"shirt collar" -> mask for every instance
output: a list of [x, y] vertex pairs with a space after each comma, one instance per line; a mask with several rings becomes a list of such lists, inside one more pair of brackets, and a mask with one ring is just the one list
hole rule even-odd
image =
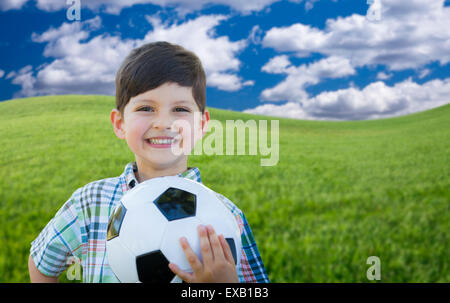
[[[129, 162], [125, 167], [124, 171], [122, 175], [124, 178], [127, 186], [127, 190], [129, 190], [135, 186], [139, 183], [136, 177], [135, 172], [137, 172], [137, 166], [136, 162]], [[176, 176], [183, 177], [197, 182], [202, 183], [199, 169], [196, 167], [188, 167], [186, 171], [182, 172], [183, 173], [176, 174]]]

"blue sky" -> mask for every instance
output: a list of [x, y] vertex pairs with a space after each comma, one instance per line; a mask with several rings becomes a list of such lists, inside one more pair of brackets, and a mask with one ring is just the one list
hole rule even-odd
[[288, 118], [319, 120], [361, 120], [399, 116], [448, 104], [450, 96], [450, 6], [443, 0], [293, 0], [289, 1], [269, 0], [165, 0], [95, 0], [81, 0], [80, 20], [68, 20], [66, 11], [72, 6], [64, 0], [1, 0], [0, 5], [1, 50], [0, 73], [0, 100], [33, 96], [63, 94], [93, 94], [114, 95], [114, 77], [120, 63], [133, 48], [148, 42], [163, 40], [179, 44], [195, 52], [202, 60], [207, 76], [207, 106]]

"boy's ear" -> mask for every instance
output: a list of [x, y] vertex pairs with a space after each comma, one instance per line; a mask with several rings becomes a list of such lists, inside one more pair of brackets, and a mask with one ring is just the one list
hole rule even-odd
[[123, 119], [121, 113], [116, 109], [112, 109], [110, 117], [111, 121], [113, 125], [114, 131], [116, 135], [119, 139], [125, 139], [125, 133], [122, 127], [123, 125]]
[[205, 111], [203, 115], [202, 116], [202, 138], [206, 134], [208, 126], [208, 124], [210, 120], [210, 114], [209, 112], [205, 107]]

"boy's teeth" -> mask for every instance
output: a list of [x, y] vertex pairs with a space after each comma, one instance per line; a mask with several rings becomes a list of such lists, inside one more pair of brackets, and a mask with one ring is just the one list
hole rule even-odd
[[148, 141], [152, 144], [172, 144], [174, 141], [174, 139], [149, 139]]

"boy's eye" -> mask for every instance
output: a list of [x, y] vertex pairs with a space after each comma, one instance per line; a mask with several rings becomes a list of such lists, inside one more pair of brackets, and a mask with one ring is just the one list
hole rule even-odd
[[[138, 111], [152, 111], [153, 109], [152, 107], [148, 106], [143, 106], [145, 107], [141, 107], [136, 110]], [[178, 107], [173, 110], [176, 112], [190, 112], [190, 110], [185, 108], [179, 107]]]
[[146, 106], [144, 107], [140, 107], [142, 108], [137, 109], [137, 111], [147, 111], [152, 110], [152, 107]]
[[190, 112], [188, 109], [180, 107], [178, 107], [174, 109], [176, 110], [174, 111], [179, 112]]

